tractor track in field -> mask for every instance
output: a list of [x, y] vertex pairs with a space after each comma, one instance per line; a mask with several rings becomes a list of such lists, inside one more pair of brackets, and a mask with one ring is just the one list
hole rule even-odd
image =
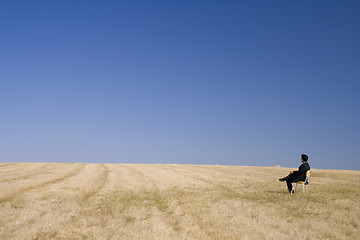
[[[154, 171], [149, 171], [150, 169], [163, 171], [159, 167], [155, 167], [150, 165], [133, 165], [128, 167], [134, 172], [142, 179], [142, 181], [150, 182], [153, 188], [147, 190], [145, 194], [148, 194], [149, 201], [153, 201], [155, 206], [152, 213], [152, 217], [156, 219], [161, 224], [157, 224], [165, 230], [172, 230], [172, 234], [178, 235], [178, 231], [180, 230], [180, 226], [179, 221], [174, 215], [173, 211], [170, 207], [168, 201], [168, 196], [164, 195], [163, 191], [157, 186], [160, 184], [165, 182], [158, 179], [154, 178]], [[145, 174], [151, 172], [151, 174]]]
[[[44, 166], [40, 166], [38, 169], [34, 169], [29, 172], [19, 176], [8, 178], [2, 179], [1, 178], [0, 183], [5, 183], [7, 182], [19, 180], [31, 178], [35, 176], [37, 176], [51, 172], [51, 171], [56, 169], [57, 168], [51, 165], [42, 165]], [[27, 167], [23, 167], [23, 168], [14, 170], [17, 171], [25, 168]], [[12, 172], [14, 172], [13, 170]]]
[[85, 165], [83, 164], [79, 164], [81, 165], [74, 170], [71, 171], [71, 172], [64, 175], [63, 176], [48, 180], [34, 185], [30, 185], [26, 187], [20, 189], [0, 198], [0, 204], [6, 202], [10, 201], [19, 195], [32, 190], [47, 186], [48, 185], [60, 182], [65, 180], [66, 179], [76, 175], [83, 169], [84, 169]]
[[[27, 168], [27, 166], [18, 166], [14, 164], [12, 166], [10, 165], [4, 166], [4, 168], [2, 168], [0, 167], [1, 174], [8, 174], [13, 172], [16, 171], [22, 170]], [[9, 166], [10, 166], [13, 168], [5, 168]]]
[[[54, 226], [63, 224], [68, 222], [75, 216], [80, 213], [81, 214], [89, 203], [103, 188], [106, 184], [108, 180], [108, 176], [109, 172], [108, 167], [104, 164], [99, 164], [99, 168], [103, 171], [98, 175], [94, 175], [89, 179], [87, 183], [90, 184], [93, 182], [97, 183], [95, 187], [89, 191], [84, 191], [80, 188], [80, 192], [76, 191], [71, 192], [72, 196], [70, 201], [76, 201], [75, 205], [68, 206], [66, 201], [69, 201], [66, 196], [61, 197], [54, 195], [51, 197], [53, 200], [51, 210], [47, 209], [43, 209], [38, 207], [37, 211], [29, 218], [18, 224], [18, 228], [12, 229], [12, 234], [14, 234], [19, 228], [33, 226], [37, 224], [43, 218], [50, 218], [47, 223]], [[71, 178], [85, 173], [85, 167], [90, 167], [90, 165], [82, 164], [74, 170], [64, 176], [60, 178], [55, 179], [51, 181], [47, 181], [39, 187], [44, 187], [48, 186], [53, 183], [58, 183], [63, 182]], [[29, 232], [29, 236], [26, 236], [25, 239], [37, 239], [44, 233], [35, 231], [36, 232]], [[76, 181], [74, 182], [70, 181], [69, 183], [62, 183], [66, 185], [69, 184], [73, 187], [76, 187], [77, 183]], [[67, 206], [67, 210], [64, 211], [64, 209], [55, 206]], [[58, 216], [56, 219], [50, 217], [54, 214]], [[63, 188], [60, 185], [59, 188]], [[71, 213], [68, 211], [71, 209]]]
[[[206, 184], [198, 190], [202, 191], [211, 189], [215, 189], [221, 192], [219, 195], [227, 197], [229, 196], [234, 197], [238, 197], [238, 193], [233, 189], [229, 187], [214, 180], [209, 179], [209, 176], [213, 176], [211, 174], [207, 174], [206, 171], [211, 172], [215, 172], [208, 169], [204, 172], [194, 171], [194, 166], [182, 166], [172, 167], [162, 166], [164, 169], [169, 170], [181, 176], [185, 176], [188, 178], [196, 181], [194, 182]], [[199, 227], [205, 236], [209, 239], [213, 238], [213, 232], [205, 227], [209, 224], [208, 220], [204, 220], [203, 217], [196, 214], [192, 212], [187, 210], [186, 208], [182, 207], [183, 211], [188, 212], [186, 213], [190, 215], [197, 220], [195, 224]], [[168, 219], [171, 218], [176, 220], [176, 226], [179, 226], [179, 220], [175, 218], [173, 212], [167, 210], [165, 213]]]
[[[105, 164], [98, 164], [98, 168], [94, 171], [97, 173], [101, 171], [100, 173], [92, 176], [91, 178], [87, 179], [87, 184], [82, 186], [88, 185], [93, 183], [97, 184], [93, 188], [85, 191], [79, 188], [80, 192], [72, 192], [72, 198], [75, 204], [71, 208], [71, 213], [67, 214], [62, 211], [58, 212], [57, 215], [60, 216], [56, 219], [51, 219], [50, 221], [51, 225], [55, 225], [59, 226], [68, 224], [73, 225], [79, 224], [79, 222], [84, 221], [84, 218], [90, 218], [94, 217], [94, 212], [97, 206], [103, 202], [103, 197], [110, 192], [107, 191], [105, 186], [110, 182], [109, 178], [111, 174], [111, 169]], [[51, 235], [51, 233], [45, 232], [32, 232], [32, 239], [42, 239], [43, 236]], [[23, 226], [26, 226], [28, 222], [36, 221], [36, 217], [35, 217], [24, 223], [23, 222]], [[57, 212], [56, 208], [53, 212]], [[87, 167], [91, 167], [88, 164]], [[104, 193], [101, 192], [104, 191]]]
[[5, 162], [7, 163], [2, 163], [0, 164], [0, 168], [5, 167], [11, 165], [16, 165], [19, 163], [13, 162]]
[[92, 190], [85, 193], [82, 197], [82, 201], [88, 200], [89, 199], [98, 194], [104, 187], [108, 181], [109, 175], [109, 168], [104, 164], [102, 164], [100, 165], [103, 171], [96, 179], [99, 184]]
[[144, 184], [145, 187], [147, 184], [148, 183], [154, 187], [156, 187], [156, 183], [150, 178], [140, 170], [138, 169], [140, 165], [136, 165], [132, 166], [128, 165], [122, 165], [134, 173], [134, 177], [135, 177], [140, 180], [140, 182]]

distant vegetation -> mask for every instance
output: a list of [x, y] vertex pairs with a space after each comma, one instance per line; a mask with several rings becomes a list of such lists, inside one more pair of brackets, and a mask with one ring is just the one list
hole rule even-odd
[[277, 179], [287, 174], [291, 169], [278, 167], [250, 167], [182, 165], [110, 164], [66, 164], [44, 163], [0, 163], [0, 239], [164, 239], [355, 239], [359, 239], [360, 223], [360, 171], [326, 170], [312, 169], [308, 194], [303, 194], [300, 186], [296, 194], [291, 195], [287, 193], [285, 183], [280, 183]]

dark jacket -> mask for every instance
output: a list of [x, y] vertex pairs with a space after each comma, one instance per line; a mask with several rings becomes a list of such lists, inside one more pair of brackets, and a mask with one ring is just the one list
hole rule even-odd
[[306, 172], [311, 169], [310, 168], [309, 164], [306, 162], [305, 162], [299, 166], [299, 170], [297, 171], [295, 171], [289, 176], [291, 181], [295, 182], [296, 181], [304, 181], [306, 177]]

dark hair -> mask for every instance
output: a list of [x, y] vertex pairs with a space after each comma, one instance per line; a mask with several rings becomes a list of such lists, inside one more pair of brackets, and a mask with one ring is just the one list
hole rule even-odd
[[302, 154], [301, 157], [301, 159], [305, 161], [306, 163], [308, 159], [308, 156], [306, 154]]

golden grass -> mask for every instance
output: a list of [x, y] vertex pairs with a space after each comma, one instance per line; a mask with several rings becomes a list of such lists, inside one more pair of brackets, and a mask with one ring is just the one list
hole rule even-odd
[[230, 239], [358, 239], [360, 224], [360, 171], [326, 170], [313, 169], [308, 194], [303, 194], [300, 186], [296, 194], [291, 195], [287, 193], [285, 184], [276, 180], [290, 172], [286, 168], [184, 165], [107, 164], [12, 163], [0, 163], [0, 239]]

